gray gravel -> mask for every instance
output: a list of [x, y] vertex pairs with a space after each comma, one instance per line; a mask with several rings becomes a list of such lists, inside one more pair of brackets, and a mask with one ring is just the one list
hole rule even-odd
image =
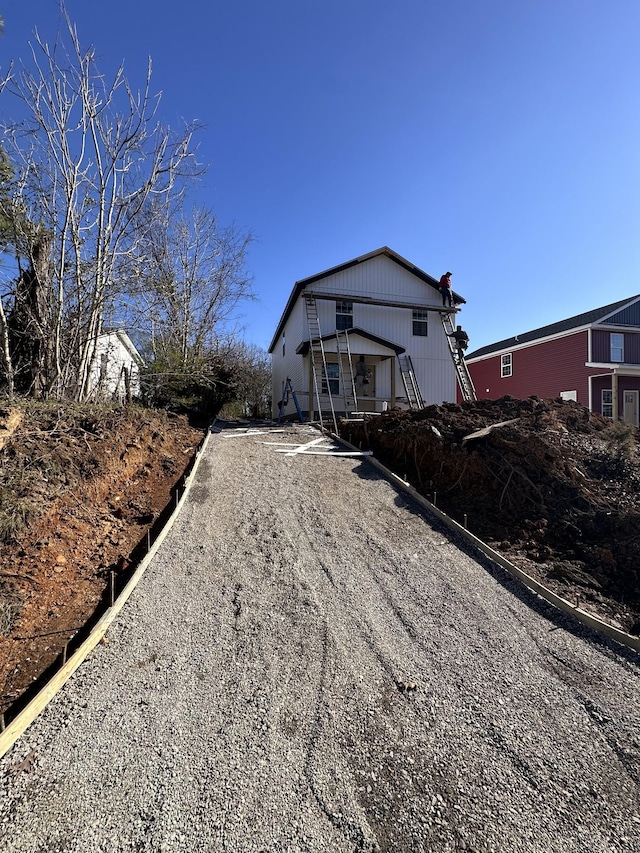
[[[164, 544], [107, 637], [0, 764], [0, 851], [86, 853], [90, 851], [446, 851], [540, 851], [610, 853], [640, 850], [640, 789], [639, 658], [586, 631], [511, 581], [502, 571], [467, 550], [359, 458], [283, 455], [265, 441], [312, 440], [311, 428], [288, 426], [285, 433], [240, 438], [228, 431], [212, 436], [185, 505]], [[11, 770], [33, 750], [32, 770]]]

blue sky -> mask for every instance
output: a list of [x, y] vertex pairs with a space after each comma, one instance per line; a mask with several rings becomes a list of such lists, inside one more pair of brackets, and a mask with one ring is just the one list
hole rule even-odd
[[[198, 200], [214, 208], [223, 224], [232, 221], [256, 235], [248, 259], [259, 301], [243, 308], [246, 341], [267, 347], [294, 282], [386, 244], [434, 277], [452, 269], [454, 289], [468, 300], [459, 319], [470, 334], [472, 349], [640, 292], [640, 1], [632, 0], [328, 0], [320, 4], [302, 0], [181, 0], [111, 0], [107, 3], [66, 0], [84, 45], [94, 44], [101, 70], [108, 74], [124, 59], [130, 82], [142, 86], [148, 55], [153, 59], [153, 89], [163, 93], [160, 115], [170, 125], [197, 118], [206, 126], [200, 136], [200, 158], [211, 166], [197, 189]], [[57, 0], [0, 1], [6, 31], [0, 41], [0, 68], [27, 55], [34, 28], [52, 42], [59, 21]], [[11, 116], [14, 106], [5, 95], [0, 100], [0, 117]]]

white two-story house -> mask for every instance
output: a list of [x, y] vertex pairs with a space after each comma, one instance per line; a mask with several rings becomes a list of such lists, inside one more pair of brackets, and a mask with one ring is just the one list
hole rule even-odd
[[[413, 373], [420, 389], [421, 401], [426, 405], [456, 400], [456, 372], [441, 314], [442, 302], [437, 280], [387, 247], [377, 250], [296, 282], [290, 295], [269, 347], [272, 358], [273, 416], [277, 418], [284, 397], [283, 417], [297, 414], [292, 393], [283, 394], [286, 387], [293, 391], [304, 416], [311, 418], [318, 405], [326, 409], [329, 393], [337, 413], [344, 414], [346, 390], [341, 385], [354, 381], [357, 388], [355, 405], [359, 411], [380, 411], [393, 406], [407, 407], [411, 402], [405, 383], [406, 356], [410, 356]], [[321, 368], [321, 381], [315, 383], [311, 345], [318, 332], [324, 348], [324, 363]], [[349, 371], [339, 364], [345, 359], [344, 332], [347, 332]], [[466, 301], [454, 291], [451, 297], [458, 308]], [[310, 334], [309, 299], [315, 316]]]

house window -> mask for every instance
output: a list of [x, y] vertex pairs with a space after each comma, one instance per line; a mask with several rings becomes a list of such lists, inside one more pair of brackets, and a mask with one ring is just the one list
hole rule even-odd
[[333, 396], [339, 395], [339, 367], [337, 363], [326, 363], [326, 373], [323, 369], [322, 384], [322, 393], [325, 394], [329, 393]]
[[503, 378], [508, 377], [512, 375], [512, 354], [510, 353], [501, 356], [501, 377]]
[[561, 391], [560, 394], [561, 399], [567, 401], [573, 401], [577, 402], [577, 391], [574, 390], [570, 391]]
[[613, 419], [613, 393], [611, 389], [603, 389], [602, 392], [602, 416]]
[[413, 336], [427, 336], [428, 332], [427, 322], [428, 318], [428, 312], [421, 310], [413, 310], [412, 313], [413, 328], [412, 332]]
[[619, 363], [624, 362], [624, 335], [619, 333], [610, 333], [610, 361]]
[[283, 358], [285, 357], [286, 343], [286, 339], [285, 334], [283, 334], [282, 341], [282, 354]]
[[336, 301], [336, 330], [345, 330], [353, 327], [353, 303], [348, 301]]

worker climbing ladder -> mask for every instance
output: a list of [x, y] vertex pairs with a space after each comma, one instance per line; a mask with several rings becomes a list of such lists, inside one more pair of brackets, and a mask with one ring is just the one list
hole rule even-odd
[[349, 411], [357, 411], [358, 407], [355, 380], [353, 372], [352, 362], [348, 332], [345, 330], [336, 330], [336, 346], [338, 358], [339, 372], [339, 381], [343, 396], [345, 417], [349, 415]]
[[413, 366], [410, 355], [400, 355], [398, 360], [401, 376], [410, 409], [419, 409], [424, 408], [424, 402]]
[[[326, 384], [326, 393], [329, 403], [328, 415], [330, 413], [334, 433], [338, 432], [337, 423], [329, 381], [324, 345], [322, 339], [315, 296], [305, 294], [304, 298], [305, 302], [310, 348], [309, 352], [311, 362], [314, 392], [321, 427], [325, 429], [321, 401], [321, 396], [323, 389], [323, 379]], [[309, 401], [309, 413], [310, 417], [313, 410], [313, 399], [310, 388]]]
[[463, 356], [459, 354], [458, 343], [453, 335], [455, 331], [454, 323], [452, 318], [456, 315], [452, 312], [448, 312], [442, 311], [441, 318], [443, 327], [454, 364], [459, 385], [462, 397], [464, 401], [476, 401], [477, 397], [470, 373]]

